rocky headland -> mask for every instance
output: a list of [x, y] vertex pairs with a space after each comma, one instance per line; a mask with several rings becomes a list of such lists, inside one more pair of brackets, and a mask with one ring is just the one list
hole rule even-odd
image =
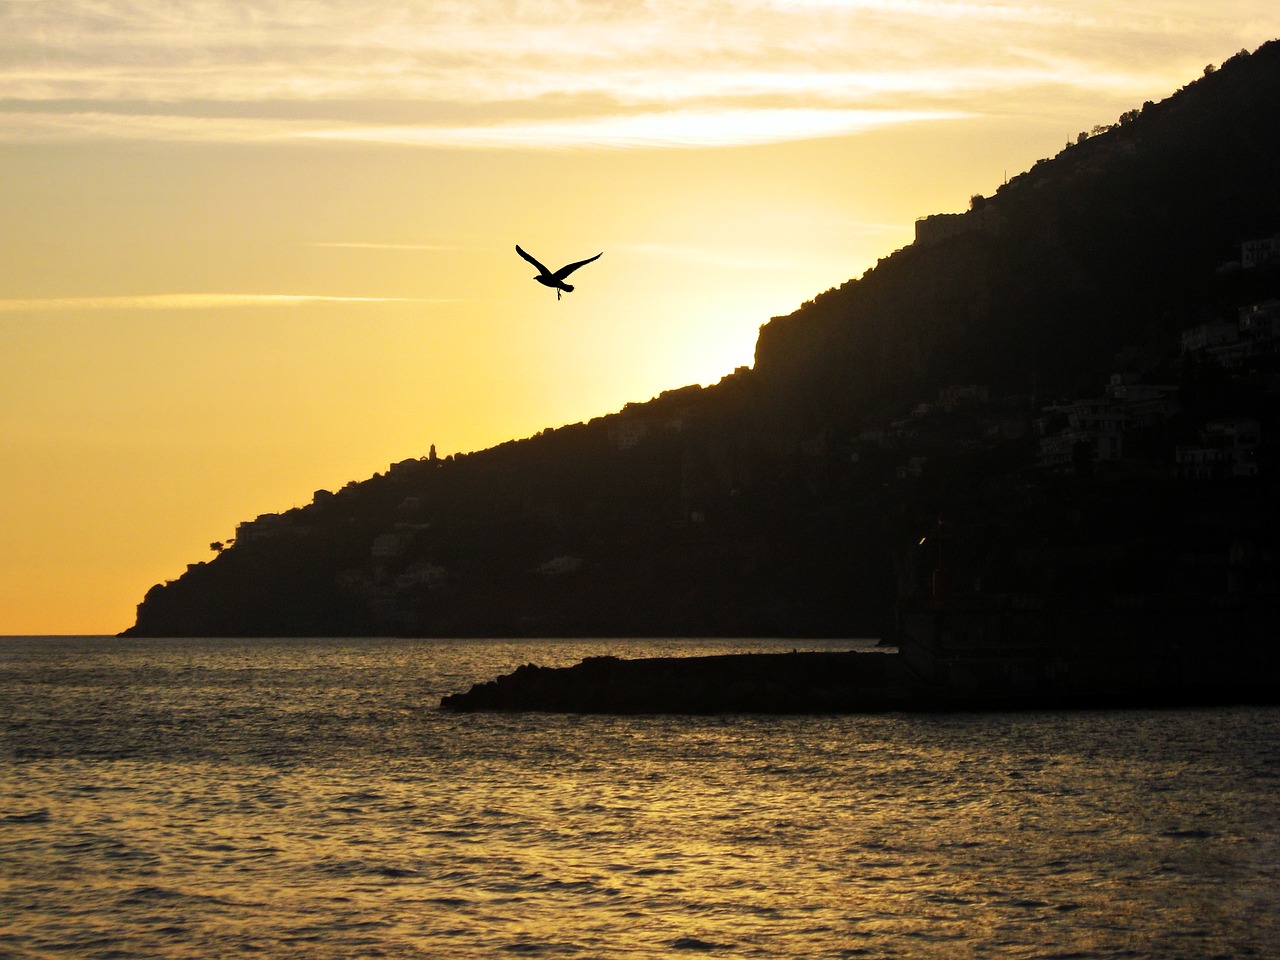
[[[207, 558], [147, 592], [129, 636], [893, 636], [898, 597], [921, 590], [943, 551], [950, 596], [1003, 596], [1023, 606], [1077, 601], [1096, 609], [1152, 609], [1191, 597], [1199, 610], [1280, 609], [1280, 154], [1280, 41], [1232, 58], [1160, 102], [1143, 104], [1092, 130], [961, 212], [921, 220], [915, 241], [862, 275], [761, 326], [754, 364], [709, 387], [682, 387], [609, 415], [473, 453], [424, 454], [335, 491], [319, 490], [307, 506], [247, 520]], [[861, 660], [847, 682], [864, 698], [869, 684]], [[1231, 644], [1225, 632], [1202, 642]]]

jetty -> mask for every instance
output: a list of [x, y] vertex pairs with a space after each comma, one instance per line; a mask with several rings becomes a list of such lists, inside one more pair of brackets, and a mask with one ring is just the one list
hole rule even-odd
[[[923, 667], [919, 657], [899, 652], [805, 652], [627, 659], [611, 656], [591, 657], [569, 667], [520, 666], [509, 674], [473, 685], [469, 691], [443, 696], [439, 707], [453, 712], [548, 712], [593, 714], [867, 714], [871, 713], [1123, 708], [1161, 708], [1247, 704], [1280, 704], [1280, 672], [1273, 657], [1223, 661], [1220, 651], [1163, 663], [1146, 672], [1129, 656], [1111, 660], [1118, 669], [1108, 672], [1106, 658], [1071, 659], [1055, 649], [1040, 656], [961, 656], [931, 670]], [[1205, 668], [1196, 672], [1195, 659]]]
[[904, 708], [918, 695], [913, 678], [896, 654], [848, 652], [753, 653], [694, 657], [671, 657], [626, 659], [612, 656], [590, 657], [571, 667], [547, 668], [527, 663], [506, 676], [474, 685], [468, 692], [443, 697], [441, 708], [457, 711], [533, 711], [624, 714], [817, 713], [872, 712]]

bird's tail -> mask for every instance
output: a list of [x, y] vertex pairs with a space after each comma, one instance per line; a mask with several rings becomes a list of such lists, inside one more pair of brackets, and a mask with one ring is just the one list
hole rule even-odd
[[562, 282], [561, 289], [565, 292], [571, 292], [575, 289], [573, 285], [568, 284]]

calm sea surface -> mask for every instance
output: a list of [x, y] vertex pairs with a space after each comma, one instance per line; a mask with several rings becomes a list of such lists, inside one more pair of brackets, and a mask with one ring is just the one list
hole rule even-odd
[[[1191, 958], [1280, 956], [1280, 709], [838, 717], [609, 718], [544, 715], [454, 715], [437, 711], [438, 697], [531, 661], [554, 666], [606, 651], [628, 656], [792, 648], [793, 641], [536, 642], [371, 640], [161, 641], [0, 638], [0, 957], [366, 958], [595, 957]], [[803, 649], [841, 649], [849, 645], [804, 643]]]

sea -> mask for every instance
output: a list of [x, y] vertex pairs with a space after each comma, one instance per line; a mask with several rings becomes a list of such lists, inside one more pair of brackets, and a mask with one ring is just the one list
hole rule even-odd
[[1280, 710], [1274, 707], [844, 716], [603, 716], [447, 713], [438, 698], [531, 662], [553, 667], [605, 652], [625, 657], [850, 648], [842, 641], [0, 638], [0, 957], [7, 958], [763, 958], [1272, 958], [1280, 956]]

